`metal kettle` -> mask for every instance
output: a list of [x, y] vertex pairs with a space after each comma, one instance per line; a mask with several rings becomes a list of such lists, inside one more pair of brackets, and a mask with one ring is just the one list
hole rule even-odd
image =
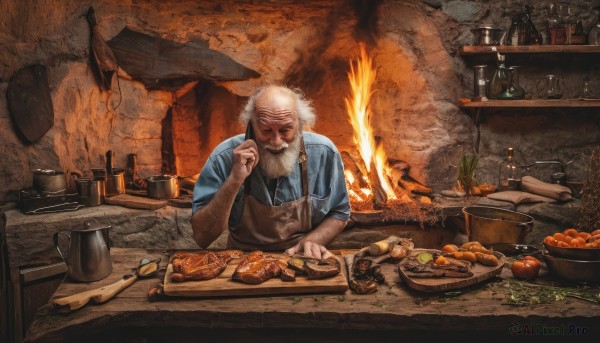
[[[87, 282], [97, 281], [103, 279], [112, 273], [112, 264], [110, 255], [109, 238], [109, 230], [112, 226], [96, 223], [85, 222], [82, 224], [71, 227], [70, 233], [63, 231], [58, 232], [53, 235], [54, 244], [59, 254], [67, 264], [69, 277], [76, 281]], [[61, 234], [66, 235], [69, 239], [69, 254], [65, 257], [59, 247], [58, 238]]]

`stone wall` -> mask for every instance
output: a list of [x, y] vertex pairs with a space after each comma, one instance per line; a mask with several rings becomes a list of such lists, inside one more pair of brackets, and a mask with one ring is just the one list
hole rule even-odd
[[[348, 61], [357, 57], [359, 40], [365, 36], [378, 73], [372, 105], [375, 134], [380, 136], [389, 157], [410, 162], [412, 176], [437, 190], [449, 188], [456, 178], [456, 165], [461, 154], [473, 152], [477, 130], [467, 112], [456, 107], [456, 98], [472, 96], [472, 64], [484, 62], [494, 67], [494, 60], [458, 56], [458, 47], [471, 44], [472, 35], [468, 29], [486, 22], [508, 29], [511, 15], [517, 12], [522, 1], [504, 0], [393, 1], [361, 2], [381, 5], [369, 16], [357, 11], [359, 1], [198, 1], [129, 1], [103, 0], [93, 2], [100, 32], [107, 41], [115, 36], [126, 26], [181, 43], [204, 41], [211, 49], [224, 53], [241, 64], [262, 73], [260, 78], [214, 85], [214, 89], [227, 89], [232, 101], [210, 113], [210, 123], [190, 124], [200, 130], [198, 156], [193, 154], [193, 144], [189, 144], [180, 159], [195, 161], [183, 170], [187, 174], [201, 167], [206, 156], [223, 136], [243, 131], [234, 120], [242, 99], [259, 85], [274, 82], [300, 87], [313, 101], [319, 115], [315, 131], [327, 135], [340, 147], [352, 145], [351, 130], [344, 107], [344, 98], [348, 92]], [[0, 5], [4, 20], [0, 21], [0, 93], [4, 95], [9, 81], [17, 70], [34, 63], [47, 66], [55, 116], [54, 127], [38, 142], [26, 146], [16, 135], [9, 115], [5, 96], [0, 97], [0, 203], [8, 199], [8, 190], [31, 187], [31, 170], [37, 168], [87, 171], [104, 163], [104, 153], [111, 148], [116, 154], [116, 167], [124, 167], [128, 153], [137, 153], [140, 177], [159, 173], [161, 165], [161, 121], [175, 101], [173, 93], [165, 91], [149, 91], [122, 71], [114, 92], [101, 92], [89, 67], [89, 28], [84, 16], [92, 2], [83, 0], [54, 1], [48, 0], [4, 0]], [[544, 159], [560, 159], [569, 163], [567, 173], [574, 179], [582, 180], [587, 153], [600, 142], [598, 109], [549, 110], [545, 109], [517, 110], [484, 111], [481, 119], [480, 172], [482, 179], [495, 174], [507, 146], [514, 146], [518, 158], [526, 162]], [[525, 57], [507, 60], [509, 65], [523, 65], [522, 86], [533, 91], [536, 79], [549, 72], [561, 71], [569, 75], [566, 97], [577, 96], [580, 80], [585, 76], [599, 81], [600, 64], [594, 56]], [[590, 7], [600, 5], [600, 0], [570, 2], [574, 14], [582, 19], [587, 29], [591, 21]], [[535, 1], [534, 21], [542, 30], [543, 10], [550, 1]]]

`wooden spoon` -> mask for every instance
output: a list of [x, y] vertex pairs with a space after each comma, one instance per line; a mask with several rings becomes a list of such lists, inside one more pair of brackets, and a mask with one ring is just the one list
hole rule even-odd
[[156, 260], [142, 259], [136, 270], [136, 274], [130, 274], [126, 275], [120, 280], [112, 284], [58, 299], [52, 299], [51, 302], [56, 306], [68, 308], [71, 311], [77, 310], [87, 304], [90, 300], [98, 304], [106, 302], [111, 299], [117, 294], [135, 282], [138, 278], [144, 278], [149, 277], [157, 273], [159, 269], [160, 258]]

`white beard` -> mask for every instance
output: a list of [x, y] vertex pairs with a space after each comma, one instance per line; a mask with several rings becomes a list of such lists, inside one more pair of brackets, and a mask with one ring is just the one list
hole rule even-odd
[[[299, 132], [294, 140], [289, 145], [285, 143], [277, 147], [266, 144], [258, 144], [259, 152], [259, 166], [269, 178], [276, 178], [290, 174], [297, 163], [300, 149], [300, 137], [301, 133]], [[282, 152], [275, 154], [270, 151], [275, 150], [283, 150]]]

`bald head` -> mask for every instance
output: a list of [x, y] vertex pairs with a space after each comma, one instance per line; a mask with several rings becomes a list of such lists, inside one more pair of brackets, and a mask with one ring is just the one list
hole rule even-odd
[[268, 85], [258, 89], [250, 96], [246, 105], [240, 115], [240, 122], [246, 126], [249, 122], [259, 125], [266, 125], [273, 124], [282, 125], [284, 121], [292, 121], [300, 130], [312, 126], [315, 120], [315, 116], [314, 111], [309, 101], [305, 99], [300, 91], [281, 86], [273, 85]]
[[298, 121], [298, 117], [296, 109], [296, 99], [293, 93], [286, 88], [275, 86], [270, 86], [258, 95], [255, 101], [255, 116], [256, 124], [265, 126], [276, 125], [289, 125], [297, 126]]

